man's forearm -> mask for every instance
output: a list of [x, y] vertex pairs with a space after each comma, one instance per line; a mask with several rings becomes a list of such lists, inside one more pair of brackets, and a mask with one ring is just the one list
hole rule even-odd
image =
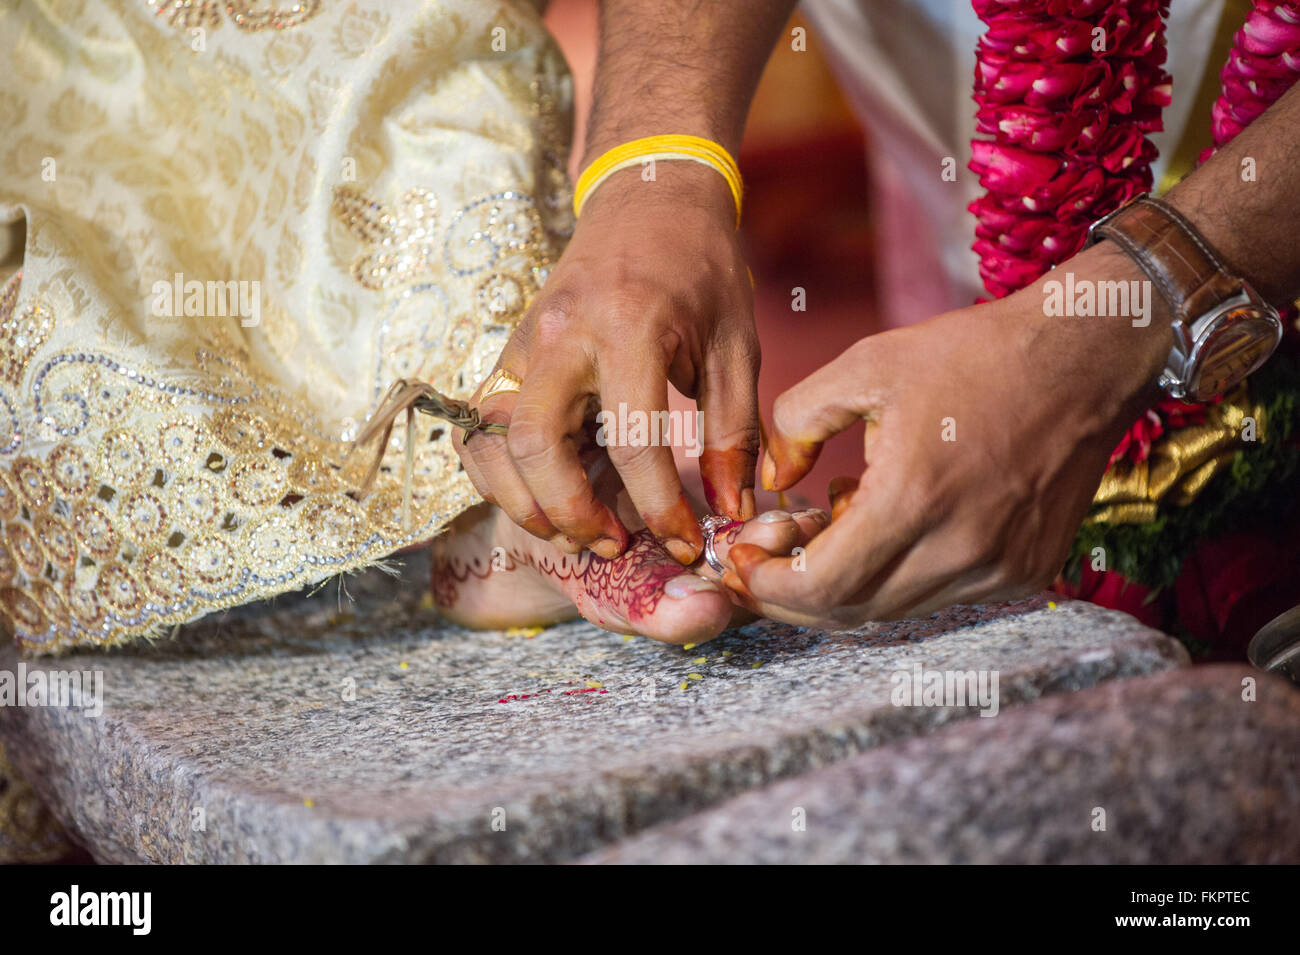
[[1264, 298], [1279, 306], [1300, 296], [1300, 243], [1295, 236], [1300, 217], [1300, 88], [1298, 84], [1205, 164], [1172, 189], [1166, 198], [1200, 230], [1230, 270], [1248, 280]]
[[779, 33], [795, 5], [795, 0], [636, 0], [608, 0], [600, 6], [600, 38], [593, 103], [584, 164], [617, 144], [647, 135], [674, 133], [700, 135], [716, 140], [733, 153], [738, 150], [749, 106], [764, 65]]

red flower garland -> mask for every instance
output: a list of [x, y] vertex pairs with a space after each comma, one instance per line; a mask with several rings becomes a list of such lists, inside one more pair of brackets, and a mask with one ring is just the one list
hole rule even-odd
[[974, 0], [975, 11], [989, 27], [978, 44], [975, 83], [978, 133], [992, 138], [973, 139], [971, 166], [988, 192], [969, 206], [977, 218], [976, 243], [984, 285], [996, 299], [1028, 284], [1081, 249], [1089, 224], [1152, 186], [1150, 164], [1157, 154], [1146, 134], [1162, 129], [1161, 109], [1170, 102], [1170, 78], [1165, 71], [1164, 19], [1170, 0]]
[[[971, 166], [988, 192], [969, 207], [977, 218], [975, 249], [986, 289], [997, 299], [1028, 284], [1081, 249], [1089, 224], [1152, 186], [1150, 164], [1157, 152], [1145, 135], [1163, 128], [1160, 112], [1170, 101], [1170, 79], [1165, 70], [1164, 17], [1168, 14], [1169, 0], [974, 0], [975, 11], [989, 27], [978, 44], [975, 83], [978, 133], [993, 138], [973, 140]], [[1223, 145], [1285, 93], [1300, 75], [1300, 3], [1256, 0], [1222, 71], [1222, 92], [1213, 107], [1214, 149]], [[1109, 460], [1145, 461], [1154, 442], [1167, 431], [1204, 421], [1204, 406], [1166, 397], [1130, 428]]]

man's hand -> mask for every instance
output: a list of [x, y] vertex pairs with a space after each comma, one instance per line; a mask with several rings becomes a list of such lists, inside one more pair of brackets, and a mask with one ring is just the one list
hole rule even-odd
[[[759, 359], [749, 280], [734, 237], [736, 208], [724, 179], [715, 171], [688, 161], [659, 161], [652, 182], [636, 166], [611, 175], [589, 198], [569, 247], [497, 363], [523, 380], [521, 393], [495, 395], [480, 408], [486, 421], [509, 425], [508, 437], [478, 434], [458, 452], [478, 490], [524, 528], [570, 552], [587, 546], [611, 560], [627, 545], [627, 530], [614, 513], [598, 501], [578, 460], [585, 426], [597, 408], [616, 413], [620, 404], [647, 415], [667, 410], [667, 383], [698, 399], [703, 415], [702, 476], [710, 507], [738, 520], [754, 516], [752, 484], [757, 442], [756, 378]], [[651, 134], [703, 135], [736, 154], [756, 81], [795, 0], [751, 0], [743, 5], [692, 0], [621, 0], [602, 4], [595, 91], [584, 166], [614, 146]], [[609, 447], [609, 454], [643, 520], [680, 562], [698, 558], [704, 542], [667, 447]]]
[[[834, 520], [798, 558], [773, 558], [758, 548], [739, 545], [729, 555], [737, 570], [725, 579], [739, 593], [786, 622], [833, 626], [922, 615], [951, 604], [1010, 599], [1040, 590], [1058, 575], [1119, 437], [1157, 395], [1153, 385], [1169, 349], [1169, 316], [1157, 308], [1147, 328], [1134, 327], [1128, 318], [1046, 318], [1041, 282], [1006, 299], [945, 314], [922, 324], [869, 337], [778, 398], [774, 411], [774, 434], [763, 468], [764, 486], [786, 489], [808, 473], [823, 442], [860, 418], [867, 419], [864, 472], [832, 489]], [[1141, 279], [1137, 266], [1105, 243], [1065, 263], [1079, 278]]]
[[[617, 173], [592, 195], [570, 245], [497, 362], [524, 380], [520, 393], [496, 395], [479, 407], [486, 421], [509, 423], [507, 437], [480, 433], [458, 450], [476, 487], [520, 525], [570, 551], [586, 545], [610, 560], [627, 546], [627, 529], [593, 492], [577, 455], [595, 407], [651, 413], [668, 408], [667, 383], [698, 401], [705, 421], [700, 465], [710, 508], [741, 520], [754, 516], [753, 482], [758, 439], [756, 394], [760, 351], [752, 315], [752, 291], [735, 235], [735, 207], [725, 181], [713, 170], [690, 163], [660, 163], [654, 182], [643, 182], [636, 168]], [[696, 560], [704, 544], [696, 517], [684, 493], [670, 448], [656, 442], [632, 448], [619, 441], [606, 449], [644, 523], [681, 563]]]
[[[1137, 265], [1107, 241], [1074, 256], [1031, 286], [997, 302], [952, 312], [917, 326], [868, 338], [777, 399], [771, 459], [763, 462], [764, 485], [784, 490], [808, 473], [822, 443], [860, 417], [867, 418], [866, 470], [832, 501], [833, 523], [796, 559], [773, 559], [756, 548], [734, 547], [728, 583], [768, 612], [790, 622], [849, 624], [928, 613], [953, 603], [1006, 599], [1038, 590], [1058, 574], [1119, 437], [1161, 395], [1155, 383], [1172, 347], [1169, 307], [1155, 294], [1146, 327], [1135, 327], [1128, 318], [1046, 318], [1043, 285], [1070, 271], [1081, 281], [1147, 281]], [[1300, 207], [1295, 157], [1300, 148], [1300, 92], [1298, 85], [1165, 197], [1199, 229], [1227, 266], [1275, 304], [1293, 301], [1300, 292], [1300, 246], [1291, 238]], [[1247, 165], [1259, 174], [1241, 175]]]

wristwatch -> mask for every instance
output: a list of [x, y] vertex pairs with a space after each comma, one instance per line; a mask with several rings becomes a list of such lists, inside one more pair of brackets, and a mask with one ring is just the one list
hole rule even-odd
[[1278, 311], [1262, 299], [1244, 280], [1228, 272], [1201, 234], [1178, 212], [1162, 200], [1143, 195], [1095, 222], [1089, 229], [1086, 247], [1109, 238], [1137, 263], [1173, 311], [1174, 344], [1159, 383], [1172, 397], [1188, 401], [1202, 401], [1229, 390], [1266, 362], [1283, 336], [1283, 324]]

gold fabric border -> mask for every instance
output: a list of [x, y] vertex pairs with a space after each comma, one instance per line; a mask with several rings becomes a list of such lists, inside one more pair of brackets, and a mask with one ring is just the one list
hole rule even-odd
[[1266, 441], [1266, 414], [1263, 402], [1252, 396], [1247, 383], [1242, 383], [1218, 404], [1208, 407], [1204, 422], [1169, 432], [1154, 444], [1148, 458], [1140, 463], [1119, 462], [1104, 475], [1087, 522], [1102, 522], [1116, 524], [1145, 523], [1155, 519], [1161, 503], [1183, 506], [1190, 505], [1216, 475], [1231, 464], [1233, 456], [1248, 443], [1245, 437], [1248, 417], [1254, 421], [1253, 441]]

